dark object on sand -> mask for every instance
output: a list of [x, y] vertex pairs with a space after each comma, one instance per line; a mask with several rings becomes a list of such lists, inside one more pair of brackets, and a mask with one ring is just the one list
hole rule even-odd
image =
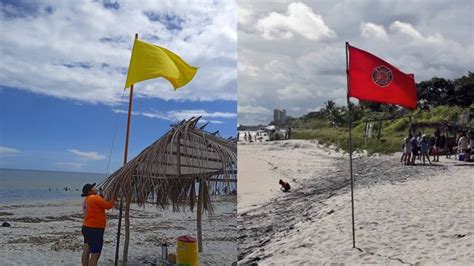
[[291, 188], [288, 182], [284, 182], [284, 181], [280, 179], [279, 182], [280, 185], [282, 186], [281, 189], [283, 192], [288, 192]]
[[2, 225], [2, 227], [11, 227], [11, 225], [7, 222], [3, 222]]

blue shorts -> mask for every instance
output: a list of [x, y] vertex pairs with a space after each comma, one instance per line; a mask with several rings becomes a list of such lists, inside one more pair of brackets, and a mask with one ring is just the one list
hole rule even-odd
[[104, 229], [102, 228], [94, 228], [90, 227], [82, 226], [82, 233], [84, 237], [84, 243], [87, 243], [89, 247], [91, 253], [101, 253], [102, 248], [103, 244]]

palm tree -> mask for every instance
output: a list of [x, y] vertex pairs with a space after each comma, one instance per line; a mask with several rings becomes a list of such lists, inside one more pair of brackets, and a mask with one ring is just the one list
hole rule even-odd
[[341, 111], [339, 107], [337, 106], [336, 105], [334, 101], [330, 100], [329, 100], [325, 102], [325, 106], [322, 111], [324, 115], [329, 121], [329, 122], [332, 126], [336, 127], [340, 124], [342, 115], [341, 116]]

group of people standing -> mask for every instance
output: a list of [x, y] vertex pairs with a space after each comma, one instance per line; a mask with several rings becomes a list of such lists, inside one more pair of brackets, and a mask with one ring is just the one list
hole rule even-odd
[[[417, 135], [408, 134], [406, 138], [404, 139], [403, 152], [400, 162], [406, 165], [414, 165], [417, 158], [425, 164], [427, 159], [430, 165], [433, 162], [439, 162], [439, 155], [442, 151], [446, 154], [446, 158], [450, 158], [452, 153], [462, 155], [463, 161], [466, 156], [466, 160], [469, 161], [471, 156], [471, 149], [474, 148], [474, 132], [470, 132], [469, 138], [464, 131], [459, 133], [457, 140], [448, 141], [448, 140], [438, 132], [436, 132], [434, 138], [430, 138], [426, 135], [419, 132]], [[431, 153], [433, 160], [430, 160], [430, 153]]]
[[[260, 132], [256, 132], [256, 133], [252, 135], [250, 131], [246, 131], [248, 132], [244, 132], [244, 141], [247, 142], [257, 142], [258, 136], [259, 138], [261, 133], [262, 135], [264, 134]], [[238, 132], [238, 140], [240, 137], [240, 132]]]
[[[414, 165], [416, 158], [422, 159], [424, 164], [426, 163], [425, 159], [428, 160], [429, 164], [433, 164], [432, 163], [429, 157], [429, 152], [432, 145], [428, 140], [426, 135], [422, 135], [419, 132], [417, 136], [413, 136], [410, 132], [404, 140], [403, 154], [401, 158], [400, 162], [406, 165]], [[439, 161], [439, 156], [438, 152], [433, 152], [433, 162]], [[433, 147], [439, 147], [440, 143], [440, 138], [438, 138], [438, 143], [434, 143]]]
[[240, 131], [237, 132], [237, 137], [238, 141], [242, 141], [241, 136], [243, 135], [243, 141], [246, 142], [260, 142], [280, 140], [287, 140], [291, 139], [292, 135], [292, 130], [289, 126], [286, 130], [271, 129], [255, 131], [243, 131], [243, 133]]
[[458, 149], [459, 155], [462, 159], [463, 161], [472, 162], [474, 161], [473, 148], [474, 150], [474, 132], [470, 130], [469, 134], [466, 135], [465, 131], [461, 133], [458, 140]]

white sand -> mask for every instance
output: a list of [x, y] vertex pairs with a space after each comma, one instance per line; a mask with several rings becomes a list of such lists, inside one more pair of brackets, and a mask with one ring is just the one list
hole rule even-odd
[[[82, 218], [81, 209], [81, 197], [76, 202], [54, 201], [16, 205], [0, 205], [0, 221], [9, 221], [13, 227], [5, 228], [0, 227], [0, 249], [3, 253], [0, 257], [0, 265], [80, 265], [83, 241], [81, 233]], [[196, 214], [189, 211], [174, 214], [171, 210], [163, 210], [150, 206], [145, 209], [132, 205], [131, 214], [131, 238], [129, 252], [129, 259], [130, 265], [145, 264], [153, 262], [154, 258], [161, 256], [161, 243], [168, 242], [170, 252], [176, 253], [176, 237], [187, 234], [196, 236]], [[211, 222], [203, 217], [203, 232], [204, 252], [199, 254], [201, 264], [228, 265], [237, 260], [237, 225], [235, 220], [236, 210], [236, 197], [227, 196], [216, 200], [214, 218]], [[109, 218], [104, 240], [105, 242], [100, 261], [100, 265], [112, 265], [114, 261], [118, 210], [112, 210], [108, 212]], [[121, 243], [124, 238], [122, 229]]]
[[[239, 222], [243, 222], [245, 227], [251, 229], [238, 231], [246, 235], [258, 234], [258, 239], [240, 241], [245, 253], [239, 257], [240, 262], [257, 262], [262, 265], [272, 264], [289, 265], [314, 263], [328, 265], [332, 263], [359, 264], [396, 265], [404, 263], [430, 265], [468, 265], [474, 261], [474, 211], [473, 207], [474, 183], [474, 168], [470, 166], [456, 166], [457, 162], [442, 158], [439, 167], [412, 167], [387, 165], [387, 161], [397, 164], [398, 156], [380, 156], [358, 164], [360, 169], [355, 169], [356, 177], [366, 175], [365, 180], [356, 181], [355, 197], [356, 219], [356, 249], [352, 249], [351, 214], [350, 196], [347, 185], [333, 196], [321, 200], [315, 195], [305, 192], [304, 179], [292, 195], [266, 198], [266, 203], [259, 202], [253, 208], [242, 213], [239, 206]], [[306, 162], [311, 160], [306, 149], [285, 150], [267, 154], [268, 147], [252, 147], [251, 153], [256, 157], [265, 157], [276, 165], [287, 165], [290, 153], [299, 171], [310, 172], [314, 166]], [[328, 175], [336, 169], [346, 176], [348, 171], [341, 171], [336, 159], [324, 162]], [[239, 172], [239, 181], [253, 177], [244, 176]], [[317, 157], [324, 152], [313, 151], [313, 157]], [[324, 172], [316, 171], [321, 175], [313, 178], [324, 178]], [[255, 182], [256, 188], [267, 184]], [[278, 143], [273, 143], [277, 150], [282, 146]], [[275, 179], [282, 175], [274, 171]], [[243, 161], [239, 161], [239, 167], [244, 167]], [[334, 178], [339, 175], [333, 175], [329, 178]], [[239, 186], [239, 194], [243, 190]]]
[[[388, 184], [355, 190], [356, 226], [356, 246], [360, 249], [352, 249], [351, 213], [349, 193], [331, 198], [324, 202], [326, 206], [318, 214], [314, 213], [316, 221], [296, 223], [295, 228], [300, 233], [288, 235], [282, 240], [267, 247], [267, 252], [275, 254], [266, 261], [266, 263], [285, 263], [290, 264], [307, 262], [309, 252], [314, 255], [310, 261], [322, 263], [348, 262], [356, 264], [368, 263], [373, 264], [401, 263], [456, 264], [464, 265], [474, 261], [474, 238], [473, 180], [472, 169], [460, 169], [449, 176], [437, 176], [394, 185]], [[291, 254], [283, 257], [278, 256], [284, 249]]]
[[313, 141], [291, 140], [248, 144], [239, 144], [238, 149], [238, 212], [243, 213], [248, 211], [255, 207], [261, 206], [273, 198], [281, 195], [280, 186], [278, 183], [280, 179], [290, 183], [293, 190], [298, 188], [302, 180], [311, 178], [320, 172], [332, 169], [332, 165], [331, 161], [336, 160], [342, 156], [342, 154], [325, 148]]

